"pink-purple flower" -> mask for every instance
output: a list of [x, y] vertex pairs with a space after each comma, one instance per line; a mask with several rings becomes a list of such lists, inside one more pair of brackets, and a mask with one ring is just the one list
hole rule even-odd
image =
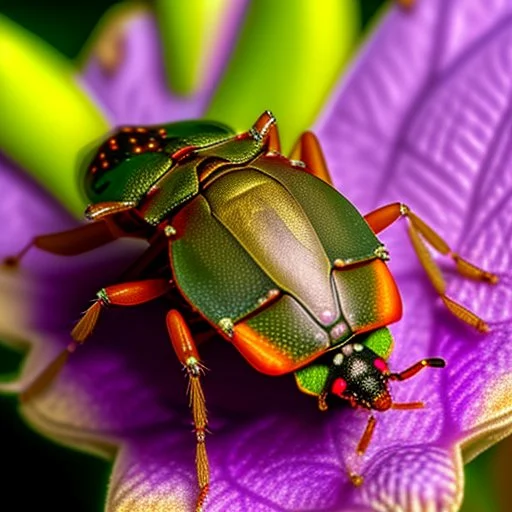
[[[367, 413], [342, 407], [320, 414], [314, 399], [298, 392], [292, 375], [273, 379], [257, 373], [226, 343], [217, 338], [199, 347], [208, 370], [204, 380], [212, 434], [207, 437], [213, 482], [205, 511], [383, 511], [458, 510], [463, 494], [463, 464], [510, 432], [512, 419], [512, 296], [510, 268], [512, 141], [510, 136], [512, 9], [506, 2], [419, 0], [411, 11], [392, 8], [360, 52], [312, 127], [321, 141], [336, 186], [364, 213], [384, 204], [401, 200], [436, 229], [457, 252], [500, 276], [499, 285], [492, 286], [459, 277], [446, 257], [438, 259], [448, 282], [448, 294], [487, 320], [492, 331], [479, 334], [453, 317], [441, 303], [414, 254], [406, 234], [405, 221], [399, 221], [380, 236], [391, 252], [390, 266], [404, 299], [404, 319], [391, 327], [396, 343], [388, 365], [397, 372], [425, 357], [443, 357], [448, 364], [445, 370], [426, 370], [407, 382], [392, 384], [395, 401], [425, 401], [425, 410], [384, 412], [378, 418], [374, 439], [364, 457], [355, 456], [355, 447], [367, 421]], [[194, 442], [183, 374], [170, 346], [165, 329], [165, 300], [132, 309], [112, 309], [105, 313], [93, 336], [75, 353], [49, 388], [22, 406], [22, 414], [34, 427], [52, 439], [114, 459], [107, 511], [192, 510], [197, 490], [194, 463]], [[1, 334], [14, 344], [29, 343], [31, 348], [19, 379], [3, 386], [5, 390], [22, 391], [69, 341], [70, 329], [97, 290], [112, 281], [143, 247], [138, 243], [118, 242], [82, 257], [64, 260], [31, 249], [18, 273], [0, 273]], [[124, 59], [107, 75], [95, 57], [88, 62], [81, 79], [114, 123], [148, 123], [203, 116], [212, 90], [207, 88], [187, 102], [167, 94], [154, 17], [140, 14], [124, 27]], [[3, 219], [7, 219], [0, 236], [0, 252], [11, 255], [34, 235], [71, 227], [75, 221], [6, 159], [0, 162]], [[366, 477], [362, 487], [355, 487], [347, 477], [348, 468], [356, 468]]]

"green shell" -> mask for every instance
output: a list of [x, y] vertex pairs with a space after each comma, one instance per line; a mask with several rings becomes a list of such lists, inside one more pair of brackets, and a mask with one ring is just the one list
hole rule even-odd
[[[83, 180], [85, 194], [94, 203], [110, 201], [117, 201], [138, 203], [158, 180], [167, 173], [173, 164], [170, 156], [178, 150], [187, 146], [203, 147], [225, 140], [234, 135], [233, 131], [224, 124], [211, 121], [183, 121], [174, 123], [142, 127], [146, 130], [156, 132], [164, 129], [165, 135], [158, 149], [138, 154], [134, 153], [129, 146], [114, 153], [107, 143], [110, 138], [116, 138], [123, 130], [114, 132], [85, 162], [90, 165], [84, 172]], [[168, 187], [165, 202], [170, 194], [174, 194], [173, 207], [187, 199], [193, 191], [192, 184], [197, 169], [193, 168], [188, 171], [189, 176], [183, 176], [187, 172], [182, 170], [169, 176], [167, 182]], [[104, 160], [108, 165], [108, 169], [104, 171], [92, 172], [91, 167], [95, 157], [102, 153], [106, 154]], [[173, 210], [163, 208], [166, 214]], [[149, 222], [155, 224], [154, 215]], [[178, 183], [171, 183], [175, 178]], [[160, 205], [165, 201], [159, 201]]]
[[285, 354], [297, 364], [304, 360], [310, 359], [312, 355], [319, 355], [325, 352], [329, 347], [329, 337], [326, 333], [297, 302], [294, 298], [287, 295], [250, 318], [247, 322], [249, 326], [269, 340], [273, 340], [276, 348]]
[[199, 182], [197, 174], [196, 165], [194, 162], [186, 162], [175, 167], [172, 171], [167, 173], [153, 184], [153, 193], [148, 198], [144, 198], [139, 206], [139, 208], [145, 220], [152, 225], [157, 225], [176, 210], [178, 206], [197, 195], [199, 191]]
[[263, 157], [252, 163], [253, 167], [273, 178], [284, 186], [300, 205], [305, 214], [311, 222], [318, 237], [330, 262], [339, 259], [346, 263], [372, 258], [375, 250], [381, 244], [359, 212], [347, 199], [331, 186], [300, 168], [295, 168], [282, 158], [269, 158]]
[[101, 175], [92, 183], [88, 184], [86, 191], [89, 198], [95, 202], [119, 201], [128, 202], [138, 202], [147, 192], [153, 183], [170, 169], [172, 163], [167, 155], [160, 153], [147, 153], [128, 158], [111, 170]]
[[211, 209], [204, 197], [199, 195], [186, 205], [173, 219], [173, 225], [178, 233], [172, 243], [171, 260], [176, 282], [182, 292], [193, 305], [215, 325], [225, 318], [229, 318], [235, 321], [245, 316], [256, 309], [261, 301], [276, 285], [258, 266], [223, 225], [211, 213]]
[[[361, 318], [371, 323], [378, 315], [378, 278], [370, 271], [364, 275], [368, 282], [358, 283], [357, 276], [365, 266], [357, 265], [338, 274], [332, 267], [335, 259], [347, 262], [375, 260], [375, 251], [381, 244], [357, 210], [342, 196], [322, 181], [300, 169], [295, 169], [282, 156], [255, 158], [245, 166], [226, 168], [204, 188], [170, 221], [177, 232], [172, 242], [171, 260], [176, 282], [185, 298], [213, 324], [223, 328], [250, 317], [246, 323], [290, 363], [290, 371], [303, 366], [329, 349], [346, 341], [361, 324]], [[283, 298], [270, 305], [261, 306], [270, 293], [277, 290]], [[348, 306], [339, 293], [341, 285], [355, 290], [347, 295], [351, 301]], [[218, 147], [232, 145], [231, 141], [207, 148], [202, 153], [215, 154]], [[232, 148], [225, 147], [224, 159]], [[359, 294], [359, 288], [370, 292]], [[362, 311], [363, 318], [353, 312]]]
[[[169, 255], [175, 282], [185, 299], [211, 323], [231, 336], [238, 321], [245, 323], [244, 339], [236, 338], [235, 345], [253, 365], [274, 374], [295, 371], [333, 347], [343, 343], [359, 331], [387, 325], [391, 308], [380, 308], [378, 295], [391, 289], [383, 262], [378, 269], [371, 265], [381, 244], [364, 219], [350, 202], [334, 189], [278, 153], [268, 152], [256, 130], [237, 137], [224, 125], [207, 121], [194, 121], [147, 127], [125, 127], [101, 146], [86, 178], [86, 188], [93, 201], [122, 201], [136, 204], [139, 214], [150, 224], [170, 223], [174, 229]], [[271, 353], [274, 367], [264, 366], [258, 358]], [[189, 145], [195, 148], [187, 154], [179, 151]]]

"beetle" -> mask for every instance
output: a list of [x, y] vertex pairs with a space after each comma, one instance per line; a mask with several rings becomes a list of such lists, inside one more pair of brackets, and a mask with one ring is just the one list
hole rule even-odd
[[[303, 133], [288, 158], [281, 153], [275, 117], [269, 111], [263, 113], [248, 132], [237, 134], [223, 124], [210, 121], [186, 121], [153, 126], [119, 128], [98, 147], [83, 177], [85, 192], [91, 202], [85, 211], [89, 222], [69, 231], [35, 237], [18, 255], [5, 261], [16, 266], [31, 246], [59, 255], [76, 255], [94, 249], [119, 238], [132, 237], [148, 240], [148, 248], [121, 276], [118, 283], [103, 288], [72, 331], [73, 342], [49, 365], [21, 396], [26, 401], [47, 386], [75, 348], [86, 340], [96, 325], [101, 310], [107, 306], [134, 306], [168, 295], [174, 300], [165, 320], [172, 345], [188, 376], [191, 409], [196, 438], [196, 466], [199, 489], [196, 509], [201, 511], [210, 485], [206, 442], [207, 414], [201, 380], [203, 367], [190, 324], [197, 317], [232, 344], [257, 371], [273, 376], [294, 374], [299, 390], [317, 398], [319, 410], [326, 411], [331, 400], [342, 399], [355, 408], [379, 411], [422, 408], [423, 402], [394, 403], [388, 388], [389, 381], [408, 379], [427, 367], [443, 368], [446, 362], [439, 357], [427, 358], [400, 372], [392, 372], [387, 364], [393, 340], [387, 326], [401, 319], [402, 307], [399, 291], [386, 264], [390, 254], [376, 235], [402, 216], [407, 219], [410, 240], [424, 269], [444, 304], [456, 317], [483, 333], [490, 329], [485, 321], [447, 296], [443, 277], [427, 248], [427, 244], [453, 260], [459, 273], [470, 278], [496, 284], [497, 276], [473, 265], [451, 250], [438, 234], [401, 202], [386, 205], [364, 216], [342, 195], [333, 188], [319, 142], [311, 132]], [[355, 451], [363, 455], [370, 442], [377, 420], [371, 415]], [[363, 482], [361, 475], [349, 473], [355, 486]]]

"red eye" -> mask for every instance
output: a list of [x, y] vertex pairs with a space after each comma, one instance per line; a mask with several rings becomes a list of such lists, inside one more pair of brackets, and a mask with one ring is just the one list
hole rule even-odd
[[347, 388], [347, 384], [345, 380], [341, 378], [337, 378], [333, 383], [331, 388], [331, 392], [336, 395], [341, 397], [343, 393], [346, 389]]
[[374, 361], [374, 365], [377, 369], [383, 373], [389, 371], [386, 362], [382, 359], [379, 358]]

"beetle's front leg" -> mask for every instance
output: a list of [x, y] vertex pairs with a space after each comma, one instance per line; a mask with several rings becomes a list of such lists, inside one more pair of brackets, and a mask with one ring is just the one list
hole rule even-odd
[[167, 316], [167, 325], [170, 338], [174, 349], [179, 360], [186, 369], [189, 380], [188, 390], [196, 437], [196, 456], [195, 460], [198, 482], [200, 490], [196, 506], [196, 512], [201, 512], [209, 490], [210, 472], [205, 443], [205, 439], [207, 423], [207, 413], [204, 394], [200, 380], [203, 370], [195, 343], [188, 327], [182, 315], [176, 310], [171, 310]]
[[456, 265], [457, 271], [462, 275], [469, 278], [488, 282], [495, 285], [498, 281], [498, 277], [494, 274], [484, 270], [469, 262], [455, 252], [451, 250], [447, 243], [429, 226], [403, 203], [394, 203], [384, 206], [363, 216], [375, 233], [379, 233], [401, 217], [406, 217], [409, 221], [411, 227], [410, 232], [411, 239], [415, 235], [419, 234], [435, 249], [442, 254], [450, 257]]

